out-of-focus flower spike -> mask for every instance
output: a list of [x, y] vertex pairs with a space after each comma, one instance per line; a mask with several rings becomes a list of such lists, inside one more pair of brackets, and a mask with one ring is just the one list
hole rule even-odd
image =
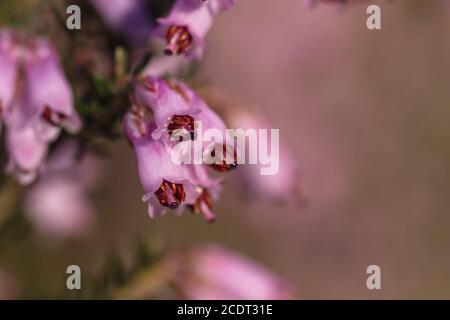
[[48, 144], [57, 138], [63, 127], [70, 133], [77, 133], [81, 127], [81, 120], [75, 110], [73, 94], [59, 62], [58, 55], [53, 46], [45, 39], [31, 36], [15, 31], [0, 28], [0, 108], [2, 121], [5, 125], [6, 143], [9, 160], [6, 171], [17, 176], [20, 183], [27, 184], [32, 182], [42, 164], [47, 152]]
[[226, 300], [257, 299], [266, 300], [289, 299], [293, 297], [288, 285], [282, 280], [265, 268], [249, 259], [215, 245], [206, 245], [192, 248], [186, 251], [175, 254], [169, 258], [168, 264], [173, 263], [176, 267], [174, 282], [177, 287], [180, 291], [182, 298], [196, 300], [211, 299]]
[[[297, 199], [300, 195], [300, 179], [297, 164], [296, 162], [284, 143], [280, 143], [279, 158], [279, 167], [278, 172], [274, 175], [262, 175], [260, 171], [261, 165], [244, 165], [240, 173], [239, 177], [241, 184], [250, 196], [265, 200], [284, 203], [292, 201], [292, 199]], [[248, 129], [270, 129], [271, 127], [268, 122], [261, 116], [251, 112], [240, 109], [236, 109], [229, 116], [230, 123], [233, 128]]]
[[25, 211], [27, 216], [41, 235], [52, 238], [64, 239], [68, 237], [82, 235], [92, 226], [94, 218], [94, 210], [87, 194], [96, 187], [100, 176], [101, 169], [99, 159], [89, 152], [79, 153], [80, 147], [76, 141], [70, 140], [58, 146], [52, 154], [42, 171], [39, 180], [29, 190], [25, 198]]

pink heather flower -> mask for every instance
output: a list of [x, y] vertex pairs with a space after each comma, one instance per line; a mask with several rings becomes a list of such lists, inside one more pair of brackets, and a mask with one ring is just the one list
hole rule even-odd
[[204, 41], [205, 37], [212, 25], [215, 16], [222, 10], [229, 10], [234, 4], [235, 0], [177, 0], [168, 16], [157, 20], [159, 25], [155, 32], [156, 35], [166, 40], [167, 44], [165, 51], [166, 55], [181, 54], [185, 54], [196, 59], [201, 59], [204, 49]]
[[43, 178], [35, 185], [27, 196], [25, 206], [28, 217], [36, 228], [39, 233], [46, 235], [55, 236], [59, 238], [63, 238], [76, 235], [84, 232], [91, 223], [94, 212], [81, 186], [75, 181], [67, 179], [63, 176], [57, 177]]
[[74, 98], [69, 84], [63, 73], [56, 53], [51, 45], [46, 40], [36, 39], [32, 45], [33, 49], [25, 64], [26, 86], [27, 93], [28, 98], [27, 111], [30, 121], [34, 121], [35, 128], [40, 136], [44, 141], [53, 141], [59, 134], [61, 127], [65, 128], [69, 133], [76, 133], [81, 128], [81, 121], [74, 107]]
[[[6, 126], [6, 136], [9, 161], [7, 168], [8, 173], [17, 175], [20, 182], [26, 184], [32, 182], [47, 152], [47, 143], [54, 141], [58, 136], [62, 127], [71, 133], [77, 132], [81, 126], [81, 121], [74, 108], [73, 96], [69, 85], [62, 71], [56, 52], [49, 42], [40, 38], [32, 38], [22, 34], [0, 28], [0, 65], [2, 69], [0, 77], [0, 102], [1, 120]], [[23, 71], [19, 77], [19, 69]]]
[[178, 256], [175, 256], [175, 263], [179, 269], [179, 277], [174, 280], [178, 286], [184, 298], [196, 300], [264, 300], [287, 299], [292, 297], [285, 283], [266, 269], [249, 259], [215, 245], [208, 245], [191, 249]]
[[150, 22], [150, 18], [146, 12], [145, 3], [141, 0], [89, 0], [98, 12], [107, 26], [112, 30], [122, 35], [132, 46], [139, 46], [145, 43], [152, 30], [152, 26]]
[[[210, 129], [219, 130], [224, 141], [205, 141], [202, 146], [202, 152], [214, 159], [219, 159], [210, 165], [215, 171], [224, 172], [236, 168], [236, 155], [234, 152], [234, 140], [228, 136], [224, 122], [215, 112], [211, 110], [203, 100], [191, 89], [185, 84], [179, 81], [173, 80], [164, 80], [156, 77], [146, 76], [136, 87], [137, 103], [146, 107], [153, 112], [156, 125], [156, 129], [152, 133], [152, 137], [157, 140], [163, 138], [165, 143], [172, 146], [176, 143], [189, 140], [193, 141], [197, 139], [197, 127], [200, 123], [203, 131]], [[216, 155], [216, 151], [221, 153]]]
[[176, 209], [182, 204], [195, 203], [198, 195], [194, 185], [189, 179], [189, 175], [185, 166], [176, 164], [172, 161], [171, 156], [164, 143], [160, 140], [154, 140], [151, 135], [155, 127], [153, 123], [146, 123], [142, 116], [134, 108], [126, 114], [124, 120], [124, 131], [128, 139], [133, 146], [137, 157], [138, 169], [140, 179], [145, 191], [143, 201], [149, 203], [148, 212], [151, 217], [157, 217], [163, 215], [167, 208]]
[[[236, 168], [237, 166], [237, 153], [235, 152], [234, 139], [229, 136], [225, 123], [219, 115], [212, 110], [200, 96], [183, 82], [173, 80], [172, 85], [184, 98], [191, 109], [195, 109], [201, 111], [195, 116], [195, 120], [201, 123], [202, 131], [206, 131], [212, 129], [220, 131], [223, 141], [204, 141], [202, 146], [204, 155], [205, 153], [209, 157], [215, 157], [220, 158], [209, 166], [218, 172], [226, 172]], [[221, 154], [215, 155], [216, 151], [221, 152]]]
[[83, 154], [79, 160], [79, 145], [74, 141], [68, 141], [55, 150], [47, 163], [39, 180], [28, 192], [25, 199], [25, 211], [28, 217], [36, 228], [42, 234], [64, 238], [81, 234], [91, 226], [94, 215], [94, 210], [88, 198], [88, 193], [96, 186], [99, 176], [99, 160], [88, 153]]
[[174, 88], [170, 87], [170, 83], [160, 78], [152, 77], [145, 77], [136, 87], [136, 91], [138, 103], [150, 109], [153, 113], [156, 126], [155, 130], [151, 134], [153, 139], [159, 140], [163, 137], [165, 141], [170, 141], [174, 135], [178, 133], [182, 134], [187, 132], [193, 141], [195, 137], [194, 117], [200, 110], [195, 108], [191, 108], [187, 103], [184, 96]]

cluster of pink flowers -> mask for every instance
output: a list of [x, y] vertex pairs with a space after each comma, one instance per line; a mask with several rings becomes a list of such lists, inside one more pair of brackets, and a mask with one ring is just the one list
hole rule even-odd
[[[165, 40], [167, 45], [164, 51], [168, 58], [153, 62], [146, 68], [142, 75], [133, 82], [132, 105], [124, 118], [124, 132], [136, 152], [140, 179], [145, 191], [143, 200], [148, 203], [148, 212], [151, 217], [161, 216], [169, 209], [180, 211], [187, 207], [197, 214], [202, 213], [208, 222], [216, 220], [212, 208], [213, 202], [218, 199], [221, 191], [221, 177], [213, 176], [213, 171], [223, 173], [235, 168], [237, 156], [235, 145], [228, 145], [233, 139], [228, 139], [225, 124], [219, 115], [215, 113], [199, 95], [185, 83], [180, 80], [161, 78], [162, 70], [168, 66], [173, 69], [166, 59], [176, 59], [173, 55], [181, 55], [189, 58], [199, 59], [203, 56], [205, 36], [211, 27], [214, 17], [222, 10], [228, 10], [234, 5], [234, 1], [226, 0], [177, 0], [167, 17], [160, 18], [153, 34]], [[276, 176], [262, 177], [258, 171], [259, 167], [246, 165], [241, 176], [241, 183], [253, 191], [252, 195], [261, 198], [285, 201], [293, 191], [296, 180], [292, 160], [287, 153], [283, 152], [280, 172]], [[190, 164], [176, 164], [171, 158], [174, 148], [179, 144], [197, 140], [196, 123], [201, 123], [203, 130], [213, 129], [221, 132], [225, 140], [202, 144], [202, 153], [214, 157], [216, 150], [223, 150], [220, 161], [216, 161], [210, 165]], [[264, 127], [265, 123], [250, 115], [250, 120], [245, 123], [238, 121], [234, 123], [240, 128], [251, 128], [256, 129]], [[233, 118], [240, 118], [240, 113]]]
[[[175, 163], [172, 158], [172, 148], [179, 143], [188, 143], [196, 138], [195, 121], [201, 121], [205, 127], [220, 128], [225, 131], [225, 125], [219, 116], [208, 107], [204, 101], [182, 82], [147, 76], [137, 82], [135, 86], [134, 103], [124, 118], [124, 131], [129, 141], [134, 148], [137, 156], [140, 179], [145, 191], [143, 200], [149, 203], [149, 213], [152, 218], [164, 214], [167, 208], [178, 209], [186, 206], [196, 213], [202, 213], [208, 222], [215, 221], [215, 216], [212, 210], [213, 201], [219, 196], [221, 188], [219, 179], [211, 177], [205, 165]], [[223, 172], [233, 169], [235, 165], [228, 165], [224, 159], [223, 163], [210, 165], [212, 170]], [[203, 145], [204, 150], [213, 150], [210, 145]], [[153, 120], [148, 120], [148, 113], [153, 114]], [[215, 145], [222, 141], [214, 141]]]
[[57, 139], [62, 127], [71, 133], [75, 133], [81, 128], [81, 121], [74, 108], [73, 95], [69, 84], [61, 68], [56, 51], [46, 39], [36, 38], [17, 32], [0, 29], [0, 118], [4, 128], [9, 159], [6, 170], [10, 174], [14, 174], [22, 184], [29, 184], [34, 181], [40, 168], [44, 162], [50, 143]]
[[[178, 143], [187, 143], [196, 139], [196, 121], [201, 122], [204, 129], [212, 128], [220, 130], [225, 134], [226, 126], [222, 120], [194, 91], [181, 81], [163, 78], [149, 74], [145, 74], [135, 80], [132, 96], [132, 106], [124, 118], [124, 131], [130, 143], [135, 148], [140, 179], [145, 191], [143, 201], [148, 202], [148, 212], [151, 217], [161, 216], [169, 209], [181, 211], [185, 208], [191, 209], [194, 213], [203, 215], [208, 222], [215, 221], [215, 215], [212, 210], [213, 202], [219, 197], [221, 190], [220, 178], [212, 177], [210, 170], [226, 172], [236, 167], [234, 162], [227, 161], [226, 156], [231, 157], [235, 155], [223, 153], [223, 162], [211, 164], [208, 169], [205, 165], [195, 164], [176, 164], [171, 157], [173, 149]], [[169, 56], [176, 55], [184, 55], [189, 58], [201, 59], [204, 49], [204, 38], [211, 27], [214, 18], [219, 11], [231, 8], [235, 2], [231, 0], [177, 0], [167, 17], [158, 19], [153, 35], [164, 39], [167, 43], [164, 53]], [[225, 141], [216, 141], [212, 144], [203, 144], [203, 153], [213, 153], [219, 143], [227, 151]]]
[[[58, 139], [63, 129], [72, 134], [79, 132], [82, 122], [74, 107], [74, 97], [69, 83], [65, 76], [55, 49], [47, 40], [0, 28], [0, 121], [5, 138], [8, 160], [6, 171], [25, 185], [33, 183], [25, 197], [24, 207], [27, 216], [41, 233], [62, 236], [77, 234], [85, 230], [92, 220], [93, 210], [86, 196], [92, 191], [98, 167], [89, 154], [79, 152], [80, 144], [74, 140], [63, 140], [46, 160], [50, 145]], [[140, 75], [130, 74], [130, 106], [123, 118], [123, 132], [136, 154], [139, 177], [144, 190], [143, 201], [148, 203], [148, 213], [152, 218], [162, 216], [168, 209], [180, 213], [186, 209], [203, 216], [209, 223], [216, 220], [212, 205], [219, 197], [222, 190], [222, 175], [237, 167], [237, 157], [233, 138], [228, 137], [227, 127], [222, 119], [199, 94], [182, 81], [162, 76], [161, 70], [169, 70], [165, 59], [163, 65], [148, 65]], [[188, 61], [202, 59], [205, 46], [205, 38], [219, 12], [230, 9], [236, 0], [177, 0], [168, 16], [157, 20], [157, 26], [153, 27], [145, 13], [143, 0], [118, 1], [90, 0], [108, 26], [114, 31], [122, 34], [129, 42], [131, 48], [140, 47], [149, 39], [160, 38], [165, 41], [165, 48], [161, 50], [169, 59], [176, 59], [176, 55], [184, 57]], [[177, 279], [180, 290], [187, 298], [278, 299], [289, 297], [285, 284], [265, 269], [244, 258], [214, 246], [210, 246], [177, 256], [177, 264], [187, 276]], [[263, 178], [259, 173], [259, 167], [247, 168], [241, 176], [247, 186], [259, 197], [285, 198], [295, 188], [291, 158], [284, 154], [279, 175]], [[215, 159], [212, 163], [187, 164], [174, 161], [173, 157], [178, 147], [192, 144], [198, 140], [198, 123], [206, 130], [213, 129], [221, 133], [223, 140], [200, 142], [201, 155]], [[242, 129], [268, 127], [262, 118], [236, 112], [234, 124]], [[41, 178], [35, 182], [39, 173]]]

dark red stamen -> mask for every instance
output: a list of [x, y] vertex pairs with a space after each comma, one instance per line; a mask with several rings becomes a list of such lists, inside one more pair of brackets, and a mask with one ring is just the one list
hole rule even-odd
[[164, 179], [159, 189], [154, 193], [161, 205], [167, 207], [171, 209], [177, 209], [181, 203], [185, 202], [186, 194], [183, 185], [181, 184], [172, 183]]
[[63, 120], [64, 121], [66, 119], [66, 115], [60, 112], [54, 112], [49, 106], [45, 106], [45, 107], [41, 115], [44, 120], [45, 120], [52, 125], [56, 126], [60, 126]]
[[178, 26], [172, 25], [167, 29], [166, 33], [166, 37], [167, 45], [164, 51], [165, 55], [170, 55], [177, 54], [177, 55], [185, 53], [191, 49], [193, 41], [193, 38], [186, 27], [182, 26]]
[[[191, 140], [195, 140], [196, 137], [195, 132], [195, 121], [193, 117], [189, 115], [175, 115], [173, 116], [172, 116], [167, 127], [168, 132], [170, 136], [176, 135], [182, 133], [186, 131], [189, 133], [190, 137]], [[183, 140], [183, 136], [179, 136], [177, 140], [181, 141]]]

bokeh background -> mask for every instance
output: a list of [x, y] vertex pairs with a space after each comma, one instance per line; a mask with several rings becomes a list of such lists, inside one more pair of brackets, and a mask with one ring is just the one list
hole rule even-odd
[[[366, 28], [366, 4], [355, 4], [343, 10], [335, 6], [320, 5], [310, 10], [299, 0], [238, 0], [234, 9], [219, 16], [207, 42], [206, 59], [200, 68], [201, 75], [228, 93], [259, 106], [262, 113], [280, 133], [299, 166], [301, 175], [299, 180], [307, 205], [297, 203], [281, 206], [243, 199], [238, 189], [236, 175], [227, 181], [224, 195], [216, 207], [218, 219], [214, 225], [208, 225], [200, 218], [187, 214], [180, 217], [170, 214], [153, 221], [147, 216], [145, 204], [141, 202], [142, 188], [139, 183], [133, 151], [124, 140], [109, 145], [110, 154], [104, 163], [102, 184], [95, 198], [97, 214], [95, 229], [80, 239], [71, 240], [61, 244], [47, 243], [35, 235], [17, 235], [0, 249], [0, 262], [24, 287], [27, 297], [50, 297], [60, 292], [65, 284], [65, 267], [71, 263], [95, 271], [109, 252], [119, 250], [126, 256], [131, 243], [141, 236], [149, 237], [152, 247], [163, 250], [194, 243], [215, 242], [237, 251], [265, 265], [289, 282], [300, 299], [413, 299], [450, 298], [450, 2], [435, 0], [376, 1], [382, 7], [382, 30], [371, 31]], [[366, 286], [366, 267], [373, 264], [381, 266], [382, 289], [369, 291]]]

